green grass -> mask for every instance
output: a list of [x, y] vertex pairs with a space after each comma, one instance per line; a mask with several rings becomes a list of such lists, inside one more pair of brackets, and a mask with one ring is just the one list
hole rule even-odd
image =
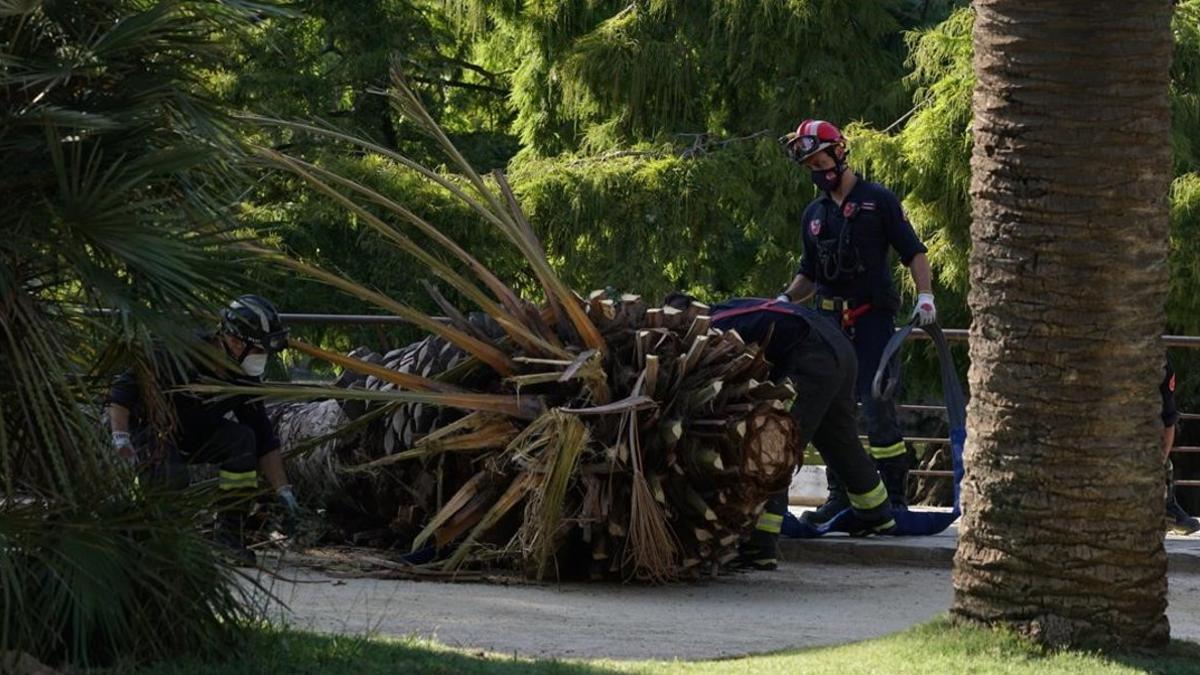
[[156, 666], [146, 672], [158, 675], [209, 675], [318, 673], [365, 675], [380, 673], [494, 673], [515, 675], [633, 673], [721, 673], [887, 673], [1035, 673], [1039, 675], [1062, 673], [1200, 673], [1200, 644], [1175, 641], [1165, 653], [1151, 657], [1042, 650], [1009, 633], [953, 625], [943, 618], [888, 636], [864, 642], [733, 659], [694, 662], [670, 661], [534, 661], [478, 651], [459, 650], [423, 640], [327, 636], [272, 628], [253, 635], [242, 656], [220, 663], [178, 662]]

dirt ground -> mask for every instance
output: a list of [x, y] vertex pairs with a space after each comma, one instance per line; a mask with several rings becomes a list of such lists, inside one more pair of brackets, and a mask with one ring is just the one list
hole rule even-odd
[[[943, 568], [885, 567], [790, 562], [774, 572], [745, 573], [696, 584], [659, 587], [588, 584], [543, 585], [417, 581], [347, 577], [305, 568], [282, 568], [283, 579], [272, 580], [274, 594], [288, 607], [274, 606], [275, 615], [297, 627], [326, 632], [430, 637], [448, 645], [535, 657], [643, 659], [701, 659], [853, 641], [883, 635], [926, 620], [946, 610], [951, 600], [950, 571]], [[1200, 575], [1172, 577], [1169, 614], [1175, 638], [1200, 639]]]

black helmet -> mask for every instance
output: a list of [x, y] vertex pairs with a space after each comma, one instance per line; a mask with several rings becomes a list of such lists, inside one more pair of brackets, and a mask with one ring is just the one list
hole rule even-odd
[[283, 324], [278, 312], [272, 303], [257, 295], [242, 295], [221, 310], [220, 330], [225, 334], [235, 337], [253, 346], [259, 347], [270, 353], [278, 352], [287, 347], [288, 330]]

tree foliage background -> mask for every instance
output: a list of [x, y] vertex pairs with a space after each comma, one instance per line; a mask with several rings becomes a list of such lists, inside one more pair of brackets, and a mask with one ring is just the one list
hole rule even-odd
[[[814, 193], [805, 171], [785, 160], [776, 140], [807, 116], [832, 120], [847, 130], [853, 167], [896, 191], [930, 250], [943, 325], [964, 328], [970, 320], [965, 301], [970, 208], [968, 198], [972, 72], [972, 12], [967, 1], [912, 0], [848, 3], [832, 0], [404, 0], [299, 3], [300, 18], [269, 18], [237, 46], [235, 64], [212, 76], [230, 103], [267, 115], [320, 117], [417, 156], [429, 156], [428, 142], [375, 94], [393, 60], [400, 62], [432, 110], [479, 169], [504, 168], [562, 272], [576, 288], [614, 287], [655, 297], [677, 287], [710, 299], [735, 295], [773, 295], [789, 280], [799, 259], [799, 215]], [[1176, 5], [1172, 98], [1175, 111], [1170, 332], [1200, 334], [1200, 97], [1200, 0], [1183, 0]], [[410, 267], [328, 204], [308, 203], [284, 176], [262, 180], [243, 202], [243, 223], [301, 256], [317, 256], [353, 277], [432, 310]], [[349, 159], [340, 149], [324, 145], [303, 148], [317, 162], [358, 162], [357, 172], [469, 242], [487, 236], [474, 218], [405, 175], [392, 175], [368, 155]], [[346, 311], [354, 305], [330, 290], [306, 284], [281, 284], [260, 272], [260, 280], [288, 310]], [[343, 349], [363, 342], [385, 347], [413, 337], [403, 330], [312, 326], [307, 336]], [[938, 399], [937, 382], [927, 353], [908, 350], [908, 399]], [[1183, 409], [1200, 409], [1200, 358], [1176, 349]], [[509, 277], [521, 273], [513, 260], [484, 260]], [[897, 268], [896, 281], [911, 294], [908, 274]], [[283, 134], [274, 143], [309, 143]]]
[[[484, 263], [530, 295], [538, 291], [514, 253], [459, 204], [372, 155], [281, 127], [239, 123], [230, 113], [322, 121], [429, 164], [437, 156], [432, 142], [378, 93], [396, 63], [477, 170], [504, 169], [566, 280], [577, 289], [612, 287], [656, 298], [678, 287], [710, 300], [731, 295], [773, 295], [790, 279], [798, 261], [800, 213], [814, 194], [806, 172], [785, 159], [776, 140], [807, 116], [839, 122], [850, 136], [851, 164], [896, 191], [931, 250], [943, 324], [961, 328], [971, 320], [965, 307], [972, 72], [971, 11], [966, 0], [483, 0], [303, 0], [269, 4], [235, 0], [21, 0], [0, 3], [0, 87], [5, 207], [0, 252], [0, 365], [11, 377], [0, 384], [0, 453], [3, 493], [53, 496], [56, 512], [5, 510], [0, 527], [0, 586], [25, 593], [8, 596], [0, 647], [22, 640], [55, 657], [103, 660], [178, 603], [168, 588], [122, 590], [121, 604], [77, 584], [109, 592], [116, 582], [80, 570], [160, 564], [199, 570], [195, 588], [217, 589], [223, 574], [175, 524], [148, 529], [139, 513], [161, 507], [129, 495], [109, 499], [125, 478], [98, 458], [107, 442], [87, 414], [125, 346], [156, 336], [183, 343], [192, 318], [233, 291], [263, 293], [289, 312], [372, 311], [337, 292], [257, 265], [241, 265], [212, 244], [237, 237], [264, 240], [433, 313], [418, 268], [343, 210], [313, 196], [287, 174], [237, 170], [241, 141], [285, 149], [379, 188], [482, 255]], [[1175, 10], [1174, 107], [1170, 332], [1200, 334], [1200, 0], [1179, 0]], [[303, 325], [296, 332], [329, 348], [393, 347], [415, 336], [403, 329]], [[228, 623], [197, 621], [161, 646], [222, 642], [240, 610], [231, 597], [209, 596], [229, 612]], [[15, 624], [28, 607], [50, 607], [41, 616], [82, 628], [114, 624], [105, 612], [128, 608], [124, 634], [62, 630], [60, 625]], [[1200, 411], [1200, 356], [1178, 350], [1182, 409]], [[909, 397], [937, 398], [936, 382], [921, 350], [909, 350]], [[124, 309], [125, 322], [101, 321], [81, 310]], [[45, 584], [20, 584], [19, 570], [41, 570]], [[90, 561], [78, 551], [107, 551]], [[48, 516], [64, 526], [44, 528]]]

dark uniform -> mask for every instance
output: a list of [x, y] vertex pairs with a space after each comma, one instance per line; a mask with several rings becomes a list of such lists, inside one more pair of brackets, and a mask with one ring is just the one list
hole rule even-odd
[[894, 317], [899, 305], [899, 296], [893, 284], [889, 255], [891, 248], [897, 251], [903, 264], [908, 266], [915, 256], [926, 251], [903, 212], [896, 196], [883, 186], [859, 178], [840, 206], [826, 192], [809, 204], [803, 215], [803, 256], [798, 272], [816, 283], [816, 308], [841, 327], [853, 343], [858, 360], [857, 394], [866, 415], [870, 454], [877, 461], [886, 481], [898, 504], [903, 504], [903, 479], [907, 467], [906, 452], [893, 401], [876, 401], [871, 395], [871, 384], [883, 350], [894, 330]]
[[[788, 303], [749, 298], [728, 300], [711, 308], [714, 326], [723, 330], [736, 330], [746, 341], [763, 345], [768, 362], [772, 364], [771, 378], [775, 381], [790, 380], [797, 393], [792, 411], [802, 448], [812, 443], [825, 461], [845, 482], [851, 507], [863, 523], [873, 529], [885, 529], [893, 522], [887, 492], [872, 462], [858, 439], [854, 395], [857, 369], [854, 349], [845, 336], [815, 310]], [[787, 507], [787, 493], [786, 489], [770, 498], [751, 543], [773, 553]]]
[[[1177, 528], [1188, 534], [1200, 531], [1200, 520], [1193, 517], [1178, 503], [1175, 490], [1173, 470], [1173, 465], [1168, 455], [1165, 464], [1165, 471], [1167, 486], [1165, 507], [1167, 518]], [[1161, 416], [1164, 429], [1168, 429], [1179, 423], [1180, 415], [1175, 400], [1176, 376], [1171, 364], [1168, 359], [1164, 365], [1164, 378], [1160, 385], [1160, 394], [1162, 398]]]
[[[241, 385], [258, 384], [262, 379], [228, 371], [217, 373], [199, 366], [184, 367], [160, 350], [155, 353], [156, 385], [165, 395], [172, 429], [156, 431], [150, 423], [136, 373], [131, 370], [118, 377], [110, 391], [107, 401], [130, 410], [130, 428], [134, 446], [154, 459], [147, 468], [149, 479], [177, 489], [188, 485], [187, 463], [215, 463], [220, 465], [219, 488], [228, 492], [253, 490], [257, 485], [258, 458], [280, 447], [280, 443], [262, 402], [245, 395], [223, 398], [202, 396], [184, 391], [170, 391], [206, 379]], [[211, 333], [198, 333], [197, 338], [214, 344], [217, 338]]]
[[1164, 378], [1160, 385], [1160, 393], [1162, 400], [1161, 416], [1164, 429], [1168, 429], [1178, 424], [1180, 417], [1174, 394], [1176, 387], [1176, 375], [1168, 358], [1164, 365]]

